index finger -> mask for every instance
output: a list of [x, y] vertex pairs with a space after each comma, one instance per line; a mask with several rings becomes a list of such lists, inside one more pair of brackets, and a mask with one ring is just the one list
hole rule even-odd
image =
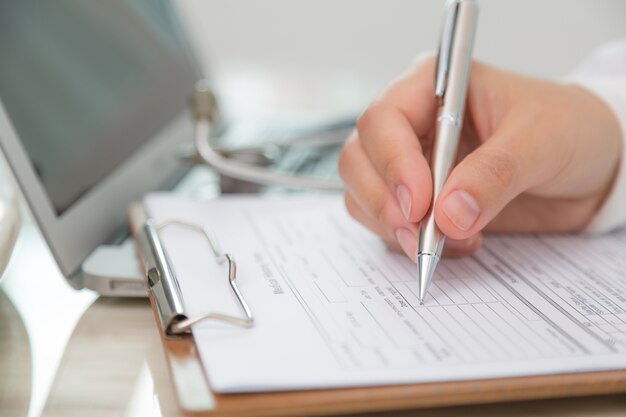
[[433, 126], [437, 110], [437, 102], [434, 93], [434, 89], [436, 58], [433, 53], [426, 53], [418, 56], [411, 67], [390, 84], [382, 93], [378, 100], [394, 105], [409, 122], [417, 136], [421, 138], [425, 136]]
[[434, 123], [434, 113], [436, 105], [433, 89], [434, 64], [430, 58], [417, 64], [415, 69], [401, 77], [388, 88], [385, 93], [364, 112], [357, 122], [360, 141], [373, 165], [397, 199], [407, 220], [411, 222], [418, 222], [429, 208], [431, 201], [432, 182], [428, 163], [422, 152], [419, 137], [425, 136]]

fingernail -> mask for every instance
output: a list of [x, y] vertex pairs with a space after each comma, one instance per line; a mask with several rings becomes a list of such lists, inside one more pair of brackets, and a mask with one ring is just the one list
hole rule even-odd
[[445, 215], [461, 230], [466, 231], [470, 229], [479, 217], [480, 213], [480, 207], [474, 198], [468, 193], [462, 190], [456, 190], [447, 196], [443, 204], [442, 209]]
[[395, 231], [396, 238], [399, 244], [405, 253], [413, 260], [415, 260], [416, 244], [416, 239], [414, 235], [407, 229], [403, 228], [400, 228]]
[[410, 215], [411, 207], [411, 196], [410, 192], [407, 187], [403, 185], [398, 185], [396, 192], [397, 198], [404, 217], [408, 220]]

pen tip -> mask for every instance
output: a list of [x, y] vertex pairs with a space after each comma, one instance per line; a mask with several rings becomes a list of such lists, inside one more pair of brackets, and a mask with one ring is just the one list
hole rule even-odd
[[420, 305], [423, 306], [424, 304], [424, 300], [422, 299], [420, 299]]
[[438, 256], [433, 255], [429, 254], [419, 254], [417, 261], [418, 278], [419, 292], [419, 298], [422, 305], [423, 305], [423, 301], [426, 297], [427, 291], [435, 271], [435, 269], [439, 259]]

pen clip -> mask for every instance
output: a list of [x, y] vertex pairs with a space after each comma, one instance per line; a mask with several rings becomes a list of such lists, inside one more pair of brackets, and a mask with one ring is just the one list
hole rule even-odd
[[439, 47], [436, 65], [435, 76], [435, 96], [439, 98], [443, 97], [446, 89], [452, 49], [454, 38], [459, 7], [459, 0], [448, 0], [446, 3]]

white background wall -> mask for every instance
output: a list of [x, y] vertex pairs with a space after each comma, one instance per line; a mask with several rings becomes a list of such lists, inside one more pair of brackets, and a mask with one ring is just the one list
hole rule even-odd
[[[192, 34], [204, 56], [218, 69], [238, 65], [265, 67], [279, 65], [317, 69], [338, 69], [356, 72], [382, 84], [403, 69], [418, 52], [436, 49], [443, 1], [424, 0], [178, 0], [178, 4], [189, 21]], [[536, 75], [558, 77], [569, 70], [597, 45], [618, 38], [626, 38], [626, 0], [480, 0], [481, 10], [475, 57], [496, 65]]]

